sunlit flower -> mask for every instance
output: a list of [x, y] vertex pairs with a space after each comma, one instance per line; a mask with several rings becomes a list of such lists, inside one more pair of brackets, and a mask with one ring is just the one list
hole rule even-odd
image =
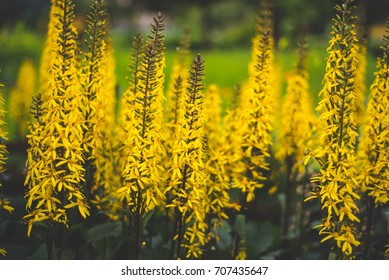
[[29, 108], [31, 104], [32, 95], [33, 97], [36, 92], [36, 71], [33, 64], [31, 60], [26, 59], [22, 63], [19, 72], [16, 85], [12, 90], [10, 94], [9, 101], [9, 110], [11, 119], [16, 123], [16, 133], [17, 137], [24, 136], [27, 132], [28, 122], [31, 121], [31, 116], [29, 113]]
[[357, 133], [355, 115], [355, 93], [354, 89], [355, 77], [355, 45], [357, 41], [353, 22], [354, 18], [351, 14], [353, 7], [350, 0], [345, 0], [342, 6], [336, 6], [337, 13], [332, 30], [332, 37], [329, 42], [326, 72], [323, 82], [324, 87], [320, 94], [321, 99], [317, 108], [320, 113], [320, 123], [325, 125], [321, 136], [323, 140], [323, 146], [313, 153], [321, 166], [320, 173], [313, 177], [312, 182], [318, 183], [319, 193], [313, 192], [312, 196], [320, 198], [324, 216], [327, 216], [326, 221], [319, 233], [326, 236], [321, 241], [336, 240], [335, 245], [339, 249], [338, 258], [352, 258], [353, 248], [360, 245], [355, 234], [356, 224], [360, 222], [357, 216], [359, 210], [356, 203], [360, 198], [356, 189], [355, 150]]
[[[167, 207], [172, 207], [175, 211], [173, 236], [177, 236], [176, 243], [177, 253], [175, 258], [190, 257], [198, 258], [202, 253], [199, 246], [205, 244], [205, 232], [206, 228], [205, 217], [205, 185], [204, 162], [205, 159], [203, 141], [203, 92], [204, 60], [198, 55], [193, 61], [184, 98], [184, 111], [178, 122], [176, 133], [176, 140], [173, 145], [171, 157], [170, 181], [168, 186], [165, 191], [170, 194], [172, 201]], [[182, 251], [186, 249], [186, 254]]]
[[[74, 16], [74, 6], [71, 0], [52, 1], [58, 12], [51, 19], [49, 26], [55, 25], [51, 46], [51, 59], [55, 62], [50, 70], [47, 91], [33, 99], [32, 112], [36, 121], [30, 124], [28, 137], [27, 174], [25, 181], [27, 204], [26, 206], [28, 213], [24, 218], [28, 224], [28, 236], [30, 235], [32, 226], [37, 222], [47, 220], [68, 225], [67, 211], [76, 206], [80, 214], [85, 218], [89, 213], [89, 207], [82, 189], [82, 184], [84, 180], [84, 161], [82, 147], [83, 131], [85, 127], [84, 120], [81, 110], [82, 105], [81, 90], [77, 75], [76, 48], [76, 31], [72, 24]], [[79, 201], [85, 202], [80, 205]]]

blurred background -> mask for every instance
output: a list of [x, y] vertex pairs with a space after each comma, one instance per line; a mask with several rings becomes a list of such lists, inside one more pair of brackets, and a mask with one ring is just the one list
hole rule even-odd
[[[174, 52], [181, 34], [185, 28], [189, 28], [191, 32], [193, 51], [202, 53], [208, 63], [207, 83], [216, 83], [220, 86], [232, 87], [244, 79], [247, 73], [247, 64], [250, 58], [251, 39], [254, 33], [255, 14], [259, 6], [260, 0], [107, 0], [112, 32], [112, 36], [117, 58], [118, 79], [120, 87], [126, 87], [125, 74], [131, 42], [134, 35], [139, 32], [144, 34], [148, 32], [152, 17], [160, 10], [166, 18], [166, 33], [167, 61], [169, 65], [171, 51]], [[20, 62], [25, 58], [31, 58], [38, 67], [41, 48], [46, 34], [50, 4], [50, 0], [1, 0], [0, 5], [0, 79], [6, 86], [14, 83]], [[293, 58], [287, 52], [295, 48], [296, 35], [303, 24], [308, 26], [310, 35], [309, 40], [313, 56], [310, 65], [318, 69], [311, 69], [319, 75], [324, 71], [322, 65], [334, 13], [334, 4], [341, 1], [331, 0], [270, 0], [274, 13], [275, 37], [278, 48], [282, 52], [279, 56], [283, 61], [283, 67], [287, 70]], [[369, 53], [376, 57], [384, 30], [384, 24], [389, 12], [389, 0], [364, 0], [363, 3], [369, 42]], [[85, 17], [89, 9], [89, 0], [73, 0], [76, 7], [76, 25], [81, 37], [84, 28]], [[320, 80], [312, 79], [314, 92], [320, 89]], [[226, 69], [230, 70], [222, 73], [217, 69]], [[241, 62], [234, 65], [234, 61]]]

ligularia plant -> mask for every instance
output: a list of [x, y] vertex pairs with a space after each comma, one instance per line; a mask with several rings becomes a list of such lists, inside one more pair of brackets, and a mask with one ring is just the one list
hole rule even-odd
[[9, 103], [9, 110], [11, 119], [16, 123], [16, 134], [18, 139], [26, 135], [28, 126], [28, 124], [31, 120], [31, 116], [29, 112], [29, 108], [31, 104], [32, 97], [35, 95], [36, 89], [36, 72], [33, 64], [31, 60], [25, 59], [20, 67], [16, 86], [12, 90], [10, 94]]
[[55, 62], [49, 73], [47, 91], [35, 98], [32, 107], [35, 122], [30, 124], [28, 138], [29, 145], [27, 163], [27, 174], [25, 182], [27, 189], [26, 193], [28, 214], [24, 217], [28, 224], [27, 236], [30, 236], [33, 225], [45, 221], [47, 222], [47, 238], [49, 258], [51, 258], [55, 224], [59, 223], [68, 226], [69, 222], [69, 211], [75, 207], [83, 218], [89, 217], [89, 207], [82, 188], [85, 170], [82, 146], [83, 134], [85, 127], [83, 115], [81, 111], [82, 101], [82, 92], [77, 75], [76, 46], [76, 31], [73, 25], [74, 13], [74, 6], [71, 0], [52, 1], [58, 11], [48, 25], [54, 25], [55, 32], [51, 38], [51, 60]]
[[[131, 221], [134, 226], [135, 258], [139, 258], [141, 243], [141, 222], [146, 214], [159, 206], [164, 197], [161, 188], [163, 168], [161, 159], [164, 149], [162, 143], [162, 93], [161, 89], [163, 82], [164, 54], [163, 39], [164, 19], [159, 13], [151, 26], [152, 32], [147, 41], [141, 57], [135, 56], [135, 69], [140, 73], [135, 73], [125, 100], [121, 113], [126, 115], [122, 118], [125, 135], [124, 144], [121, 148], [125, 161], [122, 165], [122, 175], [124, 186], [118, 189], [118, 196], [124, 207], [132, 213]], [[136, 46], [140, 45], [140, 40], [136, 39]]]
[[[2, 89], [3, 85], [1, 83], [0, 86], [0, 173], [3, 173], [5, 170], [5, 162], [7, 158], [6, 156], [7, 152], [7, 149], [5, 145], [4, 140], [7, 140], [7, 133], [4, 128], [5, 122], [4, 100], [3, 97], [2, 93]], [[0, 196], [0, 210], [5, 210], [10, 213], [11, 213], [15, 210], [14, 209], [11, 205], [9, 200], [6, 198], [1, 198]], [[0, 247], [0, 255], [1, 255], [5, 256], [7, 252], [4, 248]], [[0, 181], [0, 188], [2, 187], [2, 183]]]
[[362, 191], [367, 193], [370, 199], [366, 201], [367, 222], [365, 251], [369, 249], [373, 226], [373, 220], [375, 209], [387, 205], [389, 201], [389, 139], [389, 21], [387, 21], [386, 28], [386, 34], [383, 39], [383, 44], [381, 47], [383, 51], [383, 55], [377, 59], [377, 71], [375, 74], [375, 78], [371, 86], [367, 108], [366, 124], [363, 129], [362, 134], [359, 153], [359, 166], [360, 172], [358, 178]]
[[[368, 54], [363, 5], [358, 23], [354, 15], [354, 0], [343, 0], [343, 5], [337, 5], [327, 52], [326, 69], [315, 117], [310, 89], [311, 77], [307, 42], [308, 34], [303, 33], [298, 43], [298, 56], [292, 70], [285, 75], [277, 57], [283, 57], [285, 48], [275, 46], [273, 18], [269, 0], [262, 0], [256, 19], [247, 79], [239, 82], [234, 91], [212, 81], [205, 69], [203, 56], [191, 54], [190, 31], [185, 28], [169, 73], [165, 65], [165, 19], [160, 12], [152, 19], [149, 34], [135, 34], [132, 45], [126, 89], [122, 89], [116, 77], [114, 45], [118, 43], [116, 29], [109, 31], [108, 0], [90, 0], [83, 33], [80, 37], [75, 26], [83, 21], [75, 20], [75, 7], [72, 0], [51, 0], [47, 37], [42, 50], [38, 84], [31, 60], [23, 60], [13, 90], [0, 95], [0, 181], [11, 186], [19, 169], [14, 167], [21, 157], [20, 147], [27, 145], [27, 160], [23, 160], [25, 196], [19, 197], [17, 188], [0, 196], [0, 256], [19, 256], [8, 243], [10, 239], [19, 241], [20, 235], [9, 237], [11, 231], [20, 224], [27, 233], [22, 247], [32, 259], [47, 253], [47, 258], [104, 259], [212, 259], [285, 258], [326, 257], [329, 250], [329, 259], [364, 259], [389, 257], [389, 251], [383, 217], [388, 206], [389, 158], [389, 37], [386, 33], [365, 109], [366, 74]], [[25, 204], [24, 224], [16, 222], [18, 215], [6, 216], [14, 211], [23, 199]], [[11, 122], [6, 134], [4, 103], [9, 105]], [[305, 236], [318, 231], [317, 242]], [[250, 272], [263, 275], [261, 269], [250, 268]], [[219, 69], [220, 76], [229, 69]], [[285, 83], [285, 95], [280, 96]], [[389, 34], [389, 21], [385, 29]]]
[[172, 201], [167, 207], [173, 207], [175, 211], [174, 213], [173, 234], [172, 243], [174, 246], [172, 251], [173, 257], [179, 259], [192, 257], [199, 258], [202, 253], [201, 246], [204, 246], [206, 242], [205, 235], [206, 228], [205, 217], [205, 188], [203, 132], [203, 92], [204, 86], [203, 82], [204, 74], [204, 60], [198, 54], [193, 61], [185, 92], [184, 101], [184, 110], [180, 120], [176, 132], [176, 140], [173, 145], [171, 157], [170, 182], [165, 192], [170, 192]]
[[[324, 126], [324, 130], [320, 136], [325, 143], [312, 154], [321, 166], [319, 173], [311, 179], [317, 184], [317, 188], [308, 199], [319, 198], [324, 217], [319, 226], [320, 230], [319, 234], [324, 236], [321, 242], [330, 240], [332, 252], [336, 258], [354, 258], [355, 248], [361, 244], [356, 234], [357, 226], [360, 221], [357, 216], [359, 211], [357, 202], [360, 198], [357, 189], [355, 162], [355, 152], [357, 133], [355, 115], [355, 91], [354, 87], [355, 81], [355, 45], [357, 41], [355, 31], [352, 1], [346, 0], [341, 6], [336, 5], [337, 14], [334, 20], [331, 33], [332, 37], [329, 43], [326, 73], [323, 82], [324, 87], [320, 94], [320, 100], [317, 110], [320, 114], [320, 121]], [[306, 157], [307, 162], [312, 155]]]

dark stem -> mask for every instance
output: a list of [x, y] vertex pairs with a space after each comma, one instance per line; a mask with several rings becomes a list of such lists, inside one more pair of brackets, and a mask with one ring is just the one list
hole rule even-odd
[[285, 195], [285, 204], [283, 216], [282, 233], [285, 237], [288, 234], [290, 218], [291, 206], [293, 197], [292, 196], [295, 183], [294, 181], [293, 175], [292, 168], [294, 164], [293, 155], [292, 156], [288, 156], [286, 159], [286, 174]]
[[177, 236], [176, 252], [176, 256], [178, 259], [182, 259], [182, 253], [181, 246], [183, 235], [183, 220], [182, 213], [177, 209], [176, 208], [177, 222], [178, 220], [177, 228], [177, 232], [178, 238]]
[[46, 229], [45, 233], [45, 237], [47, 252], [47, 256], [48, 260], [54, 260], [54, 251], [53, 253], [54, 248], [53, 231], [53, 225], [51, 221], [49, 225], [50, 226]]
[[[232, 258], [235, 260], [239, 253], [240, 249], [240, 245], [242, 237], [235, 231], [233, 231], [232, 234], [232, 239], [234, 240], [233, 245], [233, 253]], [[241, 193], [241, 206], [242, 204], [241, 210], [236, 214], [239, 214], [246, 215], [247, 205], [247, 193]], [[250, 171], [247, 168], [246, 172], [246, 176], [249, 176]], [[232, 222], [235, 223], [235, 221]]]
[[302, 192], [300, 200], [301, 202], [301, 210], [299, 220], [299, 239], [298, 237], [299, 243], [299, 245], [301, 256], [303, 252], [304, 237], [305, 225], [305, 201], [304, 203], [305, 198], [305, 194], [310, 182], [310, 177], [308, 173], [308, 169], [306, 165], [305, 167], [302, 185]]
[[364, 235], [364, 246], [361, 258], [364, 259], [370, 259], [369, 257], [370, 253], [372, 237], [371, 233], [373, 228], [373, 221], [375, 210], [374, 204], [374, 200], [373, 198], [366, 195], [366, 229]]
[[140, 210], [142, 203], [142, 194], [141, 190], [138, 190], [137, 195], [137, 205], [135, 215], [135, 222], [134, 227], [135, 233], [135, 259], [139, 259], [140, 258], [141, 240], [141, 208]]
[[176, 207], [175, 209], [174, 227], [174, 229], [173, 227], [171, 242], [171, 259], [176, 259], [177, 257], [175, 248], [176, 242], [174, 240], [175, 237], [178, 233], [178, 221], [180, 218], [179, 211]]
[[[183, 239], [184, 228], [184, 224], [183, 217], [181, 211], [177, 210], [179, 211], [176, 211], [176, 217], [178, 213], [177, 221], [178, 219], [178, 224], [177, 235], [178, 233], [176, 253], [177, 257], [178, 258], [182, 259], [182, 253], [181, 246]], [[190, 167], [186, 164], [185, 164], [183, 172], [183, 178], [181, 186], [181, 188], [184, 192], [187, 178], [188, 167]]]

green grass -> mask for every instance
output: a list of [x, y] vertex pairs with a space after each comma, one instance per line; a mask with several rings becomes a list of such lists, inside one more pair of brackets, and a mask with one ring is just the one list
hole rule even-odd
[[[250, 58], [250, 50], [246, 49], [233, 49], [228, 51], [226, 50], [218, 51], [220, 50], [209, 50], [197, 52], [193, 52], [193, 57], [198, 53], [202, 56], [205, 61], [205, 85], [216, 84], [222, 88], [226, 87], [233, 88], [247, 78], [248, 70], [248, 65]], [[129, 63], [130, 49], [118, 48], [116, 46], [115, 50], [116, 64], [116, 69], [118, 82], [121, 92], [127, 86], [128, 66]], [[176, 55], [175, 51], [167, 48], [166, 53], [166, 59], [165, 80], [168, 81], [170, 77], [173, 62]]]
[[[32, 59], [35, 65], [38, 65], [41, 52], [44, 42], [44, 37], [42, 34], [38, 34], [27, 29], [24, 25], [20, 23], [12, 29], [4, 29], [0, 30], [0, 80], [6, 87], [13, 86], [15, 83], [17, 78], [17, 74], [22, 61], [26, 58]], [[4, 92], [8, 92], [7, 87]]]
[[[0, 29], [0, 42], [1, 46], [0, 57], [0, 81], [5, 84], [4, 92], [6, 97], [10, 89], [16, 81], [17, 73], [19, 66], [24, 58], [31, 58], [35, 63], [38, 68], [41, 51], [44, 41], [44, 35], [35, 33], [27, 29], [23, 24], [19, 24], [12, 30]], [[239, 84], [245, 81], [248, 75], [248, 65], [251, 58], [251, 49], [246, 47], [240, 48], [235, 47], [231, 49], [214, 49], [198, 51], [193, 51], [193, 58], [198, 52], [205, 59], [205, 85], [217, 84], [219, 88], [231, 90]], [[313, 38], [309, 41], [308, 70], [309, 72], [309, 80], [314, 102], [318, 103], [318, 94], [322, 87], [322, 81], [325, 71], [325, 66], [326, 50], [328, 43], [325, 37]], [[127, 86], [128, 67], [130, 52], [131, 36], [120, 34], [113, 34], [112, 40], [114, 45], [116, 62], [116, 70], [119, 93], [123, 93]], [[295, 51], [289, 47], [276, 52], [275, 59], [281, 66], [281, 70], [282, 90], [285, 91], [286, 85], [285, 78], [287, 74], [293, 67], [295, 56]], [[176, 54], [174, 47], [169, 43], [166, 53], [166, 61], [165, 80], [167, 84], [169, 80], [173, 62]], [[368, 55], [366, 77], [366, 85], [370, 85], [374, 77], [376, 59], [370, 52]]]

